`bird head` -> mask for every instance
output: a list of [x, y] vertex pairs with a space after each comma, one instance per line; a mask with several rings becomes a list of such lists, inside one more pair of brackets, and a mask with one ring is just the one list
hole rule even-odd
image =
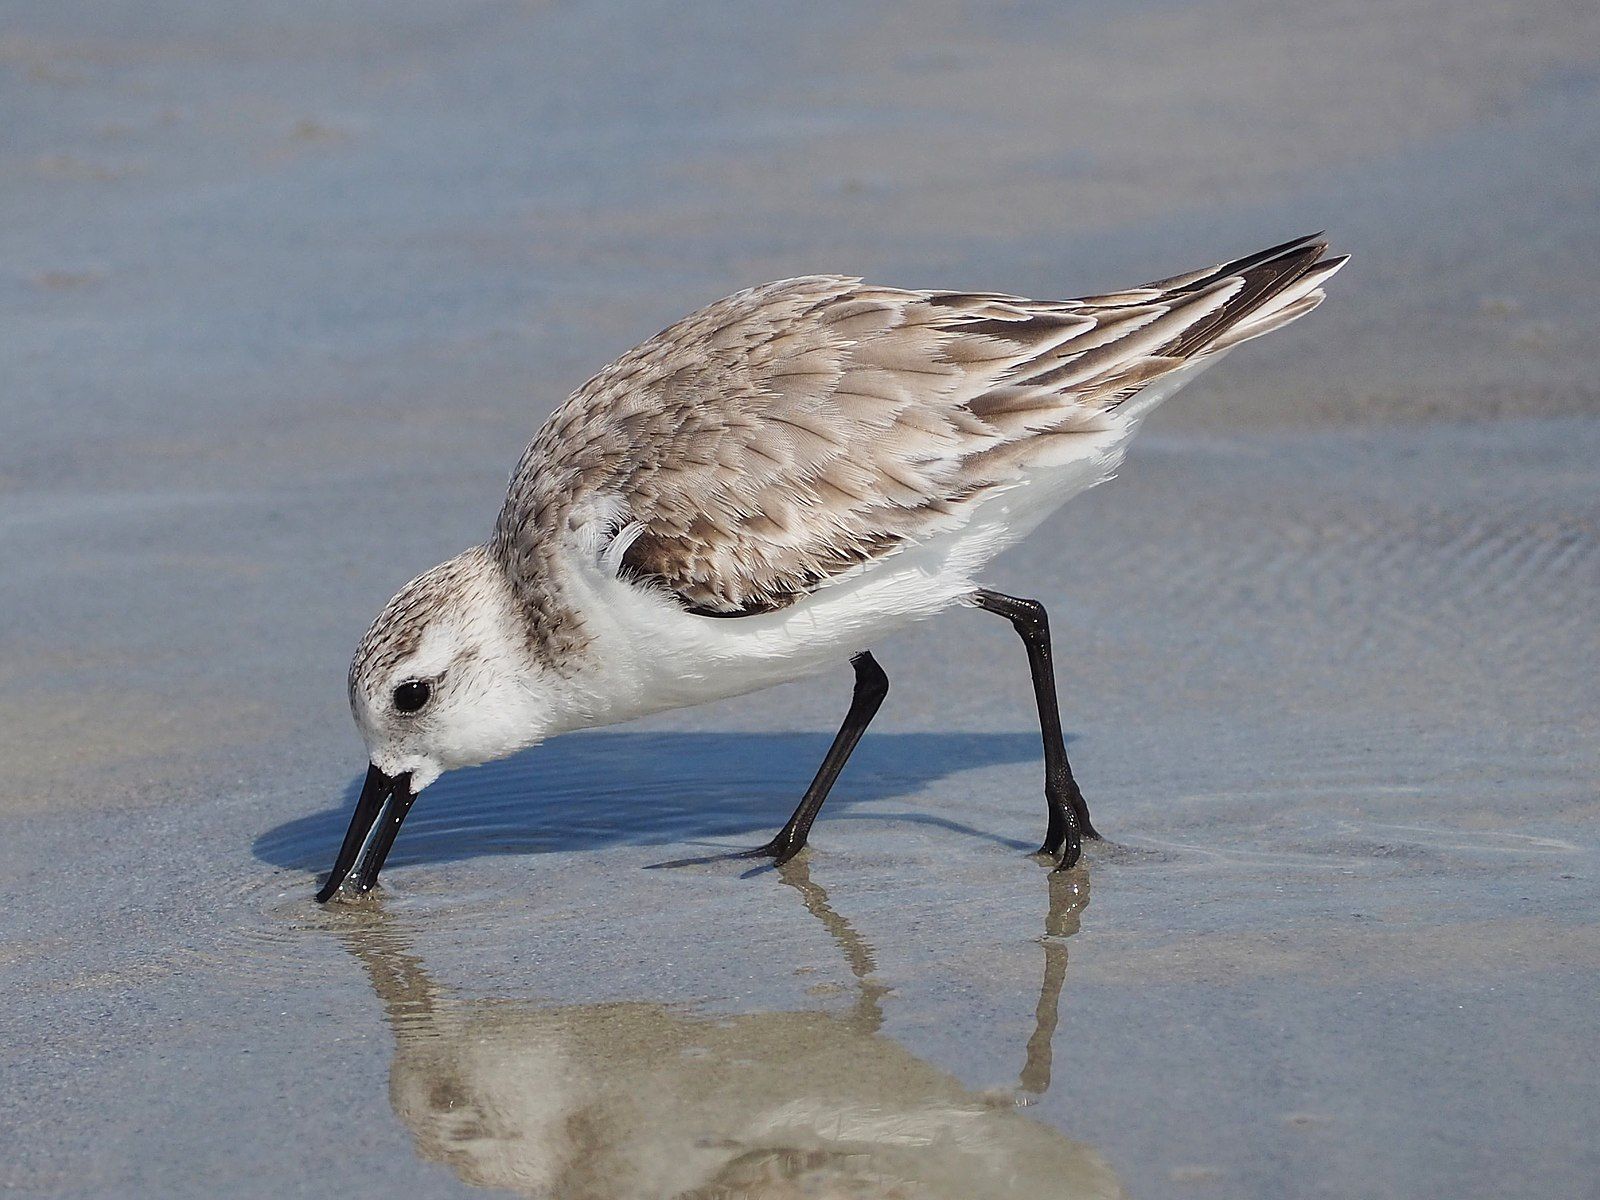
[[525, 624], [509, 579], [486, 547], [475, 547], [412, 580], [385, 606], [356, 650], [348, 676], [351, 710], [367, 749], [370, 765], [343, 844], [329, 878], [316, 898], [324, 902], [336, 893], [361, 858], [353, 885], [359, 893], [371, 888], [415, 797], [445, 771], [502, 757], [541, 739], [548, 706], [541, 701], [537, 666], [529, 661]]

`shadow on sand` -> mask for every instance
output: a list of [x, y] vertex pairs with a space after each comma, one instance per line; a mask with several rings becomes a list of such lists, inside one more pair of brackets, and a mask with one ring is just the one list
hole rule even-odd
[[[388, 861], [392, 864], [445, 862], [492, 854], [524, 854], [590, 849], [611, 845], [663, 845], [740, 835], [762, 842], [786, 820], [829, 745], [830, 736], [822, 733], [621, 732], [571, 734], [498, 763], [447, 774], [420, 796]], [[931, 784], [967, 770], [1039, 759], [1038, 736], [1024, 733], [889, 733], [867, 737], [848, 764], [823, 814], [822, 821], [848, 816], [869, 820], [880, 815], [850, 812], [860, 804], [914, 795]], [[326, 870], [341, 839], [362, 781], [354, 776], [336, 805], [263, 832], [252, 846], [257, 857], [278, 867]], [[929, 814], [895, 812], [892, 819], [932, 822], [1020, 850], [1034, 845]], [[1037, 813], [1020, 806], [1013, 832], [1027, 833], [1043, 819], [1041, 799]]]

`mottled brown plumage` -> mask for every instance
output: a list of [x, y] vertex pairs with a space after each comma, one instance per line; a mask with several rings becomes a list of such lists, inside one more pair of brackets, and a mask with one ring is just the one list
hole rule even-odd
[[869, 647], [905, 626], [964, 602], [1006, 617], [1026, 644], [1044, 741], [1049, 821], [1042, 850], [1070, 867], [1092, 827], [1061, 742], [1044, 607], [981, 587], [982, 570], [1071, 497], [1112, 477], [1146, 415], [1228, 348], [1297, 319], [1322, 300], [1321, 285], [1342, 265], [1315, 236], [1143, 288], [1061, 302], [989, 294], [901, 291], [828, 275], [774, 282], [722, 299], [662, 332], [596, 375], [553, 414], [521, 458], [490, 542], [466, 551], [401, 588], [360, 644], [350, 675], [350, 701], [371, 765], [322, 899], [327, 900], [355, 870], [358, 891], [371, 887], [413, 797], [447, 769], [494, 760], [555, 735], [768, 688], [848, 660], [856, 669], [856, 694], [834, 745], [791, 821], [763, 851], [785, 860], [802, 847], [810, 822], [888, 687]]
[[[1310, 237], [1228, 264], [1123, 292], [1066, 301], [1037, 301], [1003, 295], [897, 290], [837, 276], [804, 277], [751, 288], [706, 307], [629, 352], [584, 385], [547, 421], [517, 468], [490, 547], [520, 592], [541, 642], [581, 637], [550, 587], [549, 556], [583, 524], [600, 520], [625, 544], [623, 571], [668, 591], [694, 613], [734, 616], [777, 610], [859, 566], [932, 535], [988, 490], [1015, 482], [1049, 439], [1104, 429], [1104, 417], [1126, 398], [1194, 359], [1269, 330], [1315, 306], [1322, 294], [1304, 285], [1333, 272], [1344, 260], [1319, 261], [1326, 244]], [[1296, 283], [1303, 294], [1277, 314], [1270, 302]]]

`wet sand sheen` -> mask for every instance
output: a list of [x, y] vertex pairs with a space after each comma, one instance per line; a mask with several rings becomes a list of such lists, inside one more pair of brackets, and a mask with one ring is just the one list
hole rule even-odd
[[[1595, 12], [1568, 4], [1254, 5], [802, 8], [397, 4], [247, 6], [23, 4], [0, 50], [16, 145], [7, 169], [0, 459], [0, 1042], [0, 1184], [23, 1195], [439, 1196], [501, 1191], [625, 1194], [670, 1162], [681, 1193], [1004, 1194], [984, 1147], [1018, 1159], [1030, 1194], [1581, 1196], [1593, 1185], [1600, 1046], [1591, 1017], [1600, 890], [1600, 625], [1600, 427], [1594, 410]], [[402, 579], [483, 536], [517, 452], [545, 411], [604, 361], [701, 302], [766, 277], [836, 269], [895, 284], [1070, 293], [1123, 285], [1325, 224], [1357, 255], [1336, 297], [1301, 327], [1242, 351], [1158, 416], [1123, 470], [999, 564], [992, 583], [1050, 604], [1073, 760], [1110, 843], [1087, 854], [1095, 904], [1073, 916], [1030, 860], [1044, 817], [1025, 671], [1009, 633], [962, 613], [876, 649], [894, 681], [889, 703], [815, 828], [808, 881], [722, 863], [649, 870], [765, 841], [805, 786], [849, 694], [831, 679], [552, 745], [439, 783], [417, 803], [373, 905], [326, 913], [309, 900], [341, 832], [360, 753], [344, 708], [344, 664], [368, 616]], [[889, 1136], [960, 1126], [979, 1135], [915, 1155]]]
[[[716, 861], [672, 872], [646, 867], [754, 844], [785, 816], [828, 735], [762, 732], [800, 711], [821, 725], [838, 697], [822, 684], [635, 728], [565, 738], [503, 764], [447, 779], [420, 800], [375, 908], [327, 913], [309, 900], [348, 805], [348, 756], [327, 751], [328, 778], [271, 794], [217, 778], [174, 799], [9, 818], [6, 846], [15, 879], [51, 903], [16, 905], [4, 966], [48, 1040], [19, 1041], [16, 1128], [34, 1190], [92, 1191], [125, 1161], [61, 1139], [77, 1111], [184, 1114], [140, 1135], [220, 1174], [279, 1169], [273, 1156], [246, 1167], [207, 1148], [235, 1117], [214, 1091], [236, 1094], [304, 1144], [316, 1170], [338, 1178], [355, 1137], [363, 1174], [404, 1188], [423, 1161], [444, 1163], [429, 1192], [523, 1170], [506, 1137], [448, 1139], [450, 1096], [493, 1106], [504, 1133], [529, 1118], [484, 1061], [461, 1060], [436, 1112], [423, 1085], [454, 1053], [407, 1028], [382, 980], [411, 975], [494, 1061], [516, 1064], [523, 1041], [586, 1057], [577, 1107], [623, 1105], [604, 1047], [700, 1046], [716, 1056], [754, 1055], [792, 1033], [831, 1063], [875, 1063], [906, 1086], [860, 1094], [822, 1089], [823, 1102], [895, 1108], [954, 1105], [986, 1129], [993, 1095], [1033, 1095], [993, 1137], [1085, 1184], [1225, 1180], [1270, 1195], [1278, 1159], [1345, 1187], [1350, 1146], [1384, 1156], [1386, 1178], [1439, 1178], [1450, 1157], [1415, 1158], [1412, 1148], [1490, 1120], [1579, 1164], [1593, 1048], [1580, 1026], [1596, 961], [1592, 706], [1582, 707], [1592, 629], [1574, 614], [1593, 581], [1600, 497], [1566, 464], [1587, 461], [1600, 432], [1570, 423], [1338, 437], [1241, 438], [1184, 449], [1161, 439], [1071, 537], [1073, 558], [1012, 562], [1077, 600], [1056, 624], [1071, 641], [1072, 752], [1114, 844], [1090, 848], [1096, 903], [1073, 938], [1070, 972], [1038, 944], [1046, 877], [1026, 857], [1043, 813], [1026, 696], [992, 667], [1015, 648], [955, 619], [884, 649], [890, 669], [910, 676], [817, 827], [810, 871], [855, 935], [833, 933], [775, 876]], [[743, 1148], [705, 1169], [727, 1183], [849, 1171], [812, 1135], [728, 1133], [725, 1107], [684, 1100], [675, 1138], [708, 1129]], [[1316, 522], [1331, 511], [1353, 514], [1386, 545], [1332, 550]], [[935, 1163], [849, 1144], [848, 1163], [892, 1174]], [[1503, 1097], [1530, 1090], [1561, 1100], [1506, 1124]], [[1460, 533], [1497, 528], [1548, 529], [1555, 551], [1501, 552], [1533, 535]], [[847, 996], [875, 996], [882, 1024], [851, 1026]], [[653, 1062], [667, 1095], [701, 1095], [702, 1084]], [[372, 1100], [388, 1078], [400, 1115], [374, 1123]], [[78, 886], [52, 884], [68, 830]], [[957, 1156], [927, 1187], [974, 1186]], [[87, 1067], [53, 1076], [36, 1056], [47, 1048]], [[1248, 1150], [1201, 1136], [1215, 1126], [1249, 1133]], [[163, 1022], [132, 1040], [121, 1029], [140, 1011]], [[174, 1092], [174, 1065], [213, 1084]]]

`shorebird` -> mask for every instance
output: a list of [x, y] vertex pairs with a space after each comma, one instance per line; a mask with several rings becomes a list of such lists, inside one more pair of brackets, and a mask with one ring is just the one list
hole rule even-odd
[[547, 419], [517, 465], [491, 538], [410, 581], [384, 608], [354, 652], [348, 696], [371, 762], [346, 835], [318, 900], [331, 899], [354, 870], [354, 890], [370, 890], [416, 796], [445, 770], [499, 758], [558, 734], [755, 691], [851, 662], [854, 697], [836, 737], [788, 824], [754, 854], [786, 862], [800, 850], [839, 773], [887, 694], [889, 680], [869, 648], [887, 634], [958, 604], [994, 613], [1012, 623], [1026, 649], [1042, 734], [1048, 829], [1039, 853], [1069, 869], [1095, 831], [1061, 736], [1047, 615], [1041, 603], [980, 587], [981, 569], [1071, 497], [1111, 477], [1146, 414], [1235, 346], [1301, 318], [1325, 298], [1321, 286], [1345, 263], [1315, 234], [1226, 263], [1120, 292], [1052, 302], [988, 293], [899, 290], [838, 276], [801, 277], [754, 287], [711, 304], [631, 350], [583, 385]]

